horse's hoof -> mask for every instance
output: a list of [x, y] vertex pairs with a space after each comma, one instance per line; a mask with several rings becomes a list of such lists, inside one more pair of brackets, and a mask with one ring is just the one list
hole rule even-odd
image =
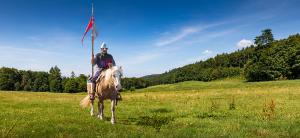
[[94, 114], [95, 113], [91, 112], [91, 116], [94, 116]]
[[100, 115], [96, 116], [101, 120], [103, 120], [103, 117]]
[[112, 120], [111, 119], [111, 123], [114, 125], [116, 122]]

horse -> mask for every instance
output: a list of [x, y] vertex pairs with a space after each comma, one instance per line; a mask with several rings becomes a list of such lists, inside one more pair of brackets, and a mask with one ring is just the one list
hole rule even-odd
[[[98, 115], [97, 117], [101, 120], [103, 120], [104, 116], [104, 100], [109, 99], [111, 100], [111, 124], [115, 124], [116, 121], [115, 116], [115, 108], [117, 101], [118, 92], [121, 88], [122, 90], [121, 82], [121, 78], [123, 74], [123, 71], [121, 67], [115, 66], [102, 71], [99, 77], [96, 82], [96, 97], [98, 97]], [[91, 109], [90, 111], [92, 117], [94, 114], [94, 100], [90, 100], [89, 95], [92, 91], [93, 88], [91, 83], [88, 83], [87, 88], [88, 95], [83, 99], [81, 100], [80, 105], [84, 108], [89, 106], [89, 104]]]

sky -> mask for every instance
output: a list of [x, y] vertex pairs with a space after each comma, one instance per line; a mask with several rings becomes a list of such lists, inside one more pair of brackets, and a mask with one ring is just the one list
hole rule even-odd
[[[99, 34], [95, 41], [95, 53], [100, 52], [100, 43], [105, 42], [109, 49], [109, 53], [113, 55], [117, 65], [122, 66], [126, 77], [140, 77], [146, 75], [161, 73], [224, 53], [229, 53], [253, 44], [253, 39], [260, 34], [262, 29], [271, 28], [275, 39], [281, 39], [300, 32], [300, 2], [296, 0], [176, 0], [94, 0], [94, 14], [97, 30]], [[81, 39], [91, 15], [92, 0], [0, 0], [0, 67], [11, 67], [24, 70], [45, 71], [56, 65], [61, 69], [62, 75], [69, 76], [73, 70], [77, 74], [91, 74], [91, 34], [87, 35], [82, 46]]]

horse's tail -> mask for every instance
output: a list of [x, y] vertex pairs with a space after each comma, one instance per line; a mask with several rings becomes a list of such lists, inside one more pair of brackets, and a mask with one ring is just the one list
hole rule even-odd
[[84, 108], [88, 107], [91, 103], [91, 101], [89, 95], [88, 95], [83, 99], [81, 100], [80, 105], [80, 106]]

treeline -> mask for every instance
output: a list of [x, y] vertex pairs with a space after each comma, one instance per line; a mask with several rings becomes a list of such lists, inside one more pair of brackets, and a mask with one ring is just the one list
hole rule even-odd
[[286, 39], [278, 40], [274, 40], [273, 35], [271, 29], [265, 29], [260, 36], [258, 36], [254, 39], [255, 43], [249, 47], [241, 49], [229, 54], [225, 53], [218, 55], [213, 58], [210, 58], [205, 61], [201, 61], [178, 68], [169, 71], [162, 74], [146, 76], [141, 78], [146, 83], [145, 86], [149, 86], [161, 84], [167, 84], [193, 80], [200, 81], [209, 81], [228, 77], [241, 76], [245, 77], [247, 81], [264, 81], [286, 79], [295, 79], [300, 78], [300, 35], [298, 34], [290, 36]]
[[[50, 68], [49, 72], [39, 71], [31, 71], [19, 70], [12, 68], [8, 68], [4, 67], [0, 68], [0, 90], [21, 91], [45, 92], [47, 91], [54, 92], [63, 92], [67, 93], [86, 92], [86, 85], [88, 77], [83, 74], [76, 76], [74, 72], [71, 72], [71, 77], [64, 77], [62, 76], [59, 68], [57, 66]], [[144, 79], [136, 78], [122, 78], [122, 84], [123, 90], [128, 91], [134, 91], [135, 89], [144, 88], [148, 86], [148, 84]]]
[[210, 81], [218, 79], [230, 77], [241, 76], [243, 75], [243, 69], [247, 62], [254, 57], [255, 50], [255, 46], [253, 44], [252, 46], [238, 50], [232, 53], [228, 54], [226, 53], [220, 54], [212, 58], [210, 58], [204, 61], [201, 61], [168, 71], [169, 72], [162, 73], [164, 74], [142, 77], [148, 82], [148, 86], [162, 84], [167, 84], [193, 80], [198, 81]]
[[47, 91], [54, 92], [63, 92], [72, 93], [86, 91], [86, 86], [87, 78], [85, 75], [81, 74], [77, 77], [75, 76], [74, 72], [71, 73], [71, 77], [62, 77], [61, 74], [60, 69], [56, 66], [51, 68], [49, 72], [37, 71], [31, 71], [19, 70], [12, 68], [8, 68], [4, 67], [0, 68], [0, 90], [7, 90], [26, 91], [43, 92]]

